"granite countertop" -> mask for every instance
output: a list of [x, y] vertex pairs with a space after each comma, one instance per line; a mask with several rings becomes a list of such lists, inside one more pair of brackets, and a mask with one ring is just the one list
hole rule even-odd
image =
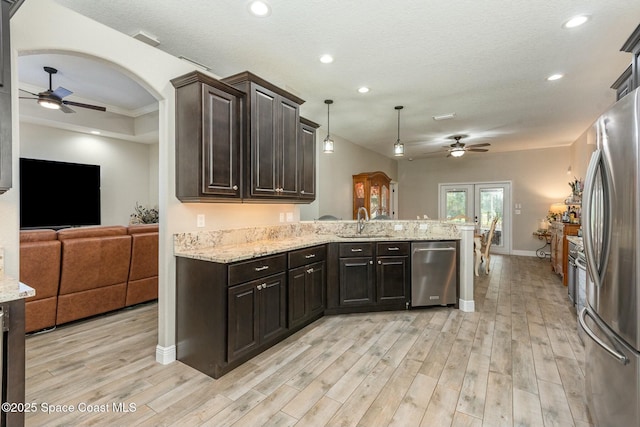
[[355, 221], [329, 221], [325, 222], [311, 222], [269, 227], [259, 227], [231, 230], [221, 230], [209, 232], [175, 234], [174, 239], [174, 256], [221, 263], [229, 263], [335, 242], [390, 241], [441, 240], [460, 240], [460, 233], [456, 224], [437, 221], [382, 221], [367, 223], [362, 234], [357, 234]]
[[27, 298], [36, 295], [35, 289], [34, 289], [20, 282], [16, 279], [7, 276], [3, 276], [0, 280], [0, 303], [8, 302], [10, 301]]

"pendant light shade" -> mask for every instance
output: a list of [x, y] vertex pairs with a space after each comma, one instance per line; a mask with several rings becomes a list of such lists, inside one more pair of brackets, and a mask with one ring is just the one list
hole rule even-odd
[[398, 112], [398, 135], [396, 143], [394, 145], [394, 156], [404, 156], [404, 144], [400, 142], [400, 110], [403, 109], [403, 106], [396, 106], [395, 108]]
[[334, 152], [334, 141], [331, 139], [330, 134], [330, 118], [329, 111], [330, 105], [334, 102], [331, 100], [324, 100], [325, 104], [327, 104], [327, 135], [323, 143], [323, 153], [325, 153], [330, 154]]

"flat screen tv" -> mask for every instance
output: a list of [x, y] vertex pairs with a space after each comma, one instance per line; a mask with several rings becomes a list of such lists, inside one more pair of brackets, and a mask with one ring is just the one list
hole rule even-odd
[[31, 228], [59, 228], [88, 225], [101, 225], [100, 180], [100, 166], [24, 158], [20, 158], [20, 227], [24, 229]]

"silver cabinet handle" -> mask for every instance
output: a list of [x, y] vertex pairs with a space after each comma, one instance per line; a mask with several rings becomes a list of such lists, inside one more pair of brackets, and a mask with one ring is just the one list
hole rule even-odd
[[314, 272], [314, 268], [311, 268], [305, 271], [309, 274], [315, 273]]
[[629, 359], [623, 354], [622, 354], [605, 343], [599, 338], [595, 334], [587, 325], [585, 320], [585, 316], [588, 315], [595, 321], [592, 315], [588, 314], [587, 307], [584, 307], [580, 312], [578, 317], [581, 328], [586, 332], [588, 336], [606, 351], [619, 362], [624, 365], [629, 364]]
[[301, 194], [305, 194], [305, 191], [303, 190], [301, 190]]
[[390, 247], [388, 248], [387, 249], [387, 250], [392, 251], [398, 251], [401, 249], [397, 247]]
[[415, 252], [436, 251], [454, 251], [457, 249], [452, 247], [448, 247], [446, 248], [419, 248], [415, 249]]
[[256, 272], [261, 271], [263, 271], [269, 269], [269, 266], [264, 266], [260, 267], [256, 267], [255, 270]]
[[316, 255], [314, 254], [309, 254], [304, 256], [306, 257], [304, 258], [308, 259], [315, 258]]
[[369, 263], [370, 264], [372, 265], [373, 264], [373, 260], [370, 260]]
[[232, 189], [235, 191], [236, 190], [238, 190], [238, 186], [237, 185], [233, 185]]
[[378, 260], [378, 264], [381, 265], [382, 263], [382, 261], [380, 260]]
[[362, 252], [362, 249], [360, 248], [353, 248], [352, 247], [351, 252]]

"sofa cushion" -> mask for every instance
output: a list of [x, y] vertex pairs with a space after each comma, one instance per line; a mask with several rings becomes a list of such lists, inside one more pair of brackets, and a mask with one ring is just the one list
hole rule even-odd
[[39, 229], [35, 230], [20, 230], [20, 242], [30, 242], [49, 241], [57, 239], [57, 234], [55, 230], [49, 229]]
[[117, 284], [127, 284], [131, 253], [131, 236], [127, 235], [119, 236], [84, 238], [70, 238], [62, 240], [62, 263], [59, 294], [62, 295]]
[[58, 292], [60, 275], [61, 255], [61, 242], [54, 240], [49, 241], [23, 241], [20, 245], [20, 281], [35, 289], [36, 295], [26, 299], [26, 302], [57, 296]]
[[127, 230], [128, 234], [151, 233], [158, 233], [159, 229], [159, 224], [155, 223], [156, 224], [141, 224], [129, 225]]
[[97, 226], [95, 227], [88, 227], [70, 228], [59, 230], [57, 233], [57, 238], [62, 241], [70, 239], [97, 237], [118, 236], [127, 234], [127, 228], [123, 226]]

